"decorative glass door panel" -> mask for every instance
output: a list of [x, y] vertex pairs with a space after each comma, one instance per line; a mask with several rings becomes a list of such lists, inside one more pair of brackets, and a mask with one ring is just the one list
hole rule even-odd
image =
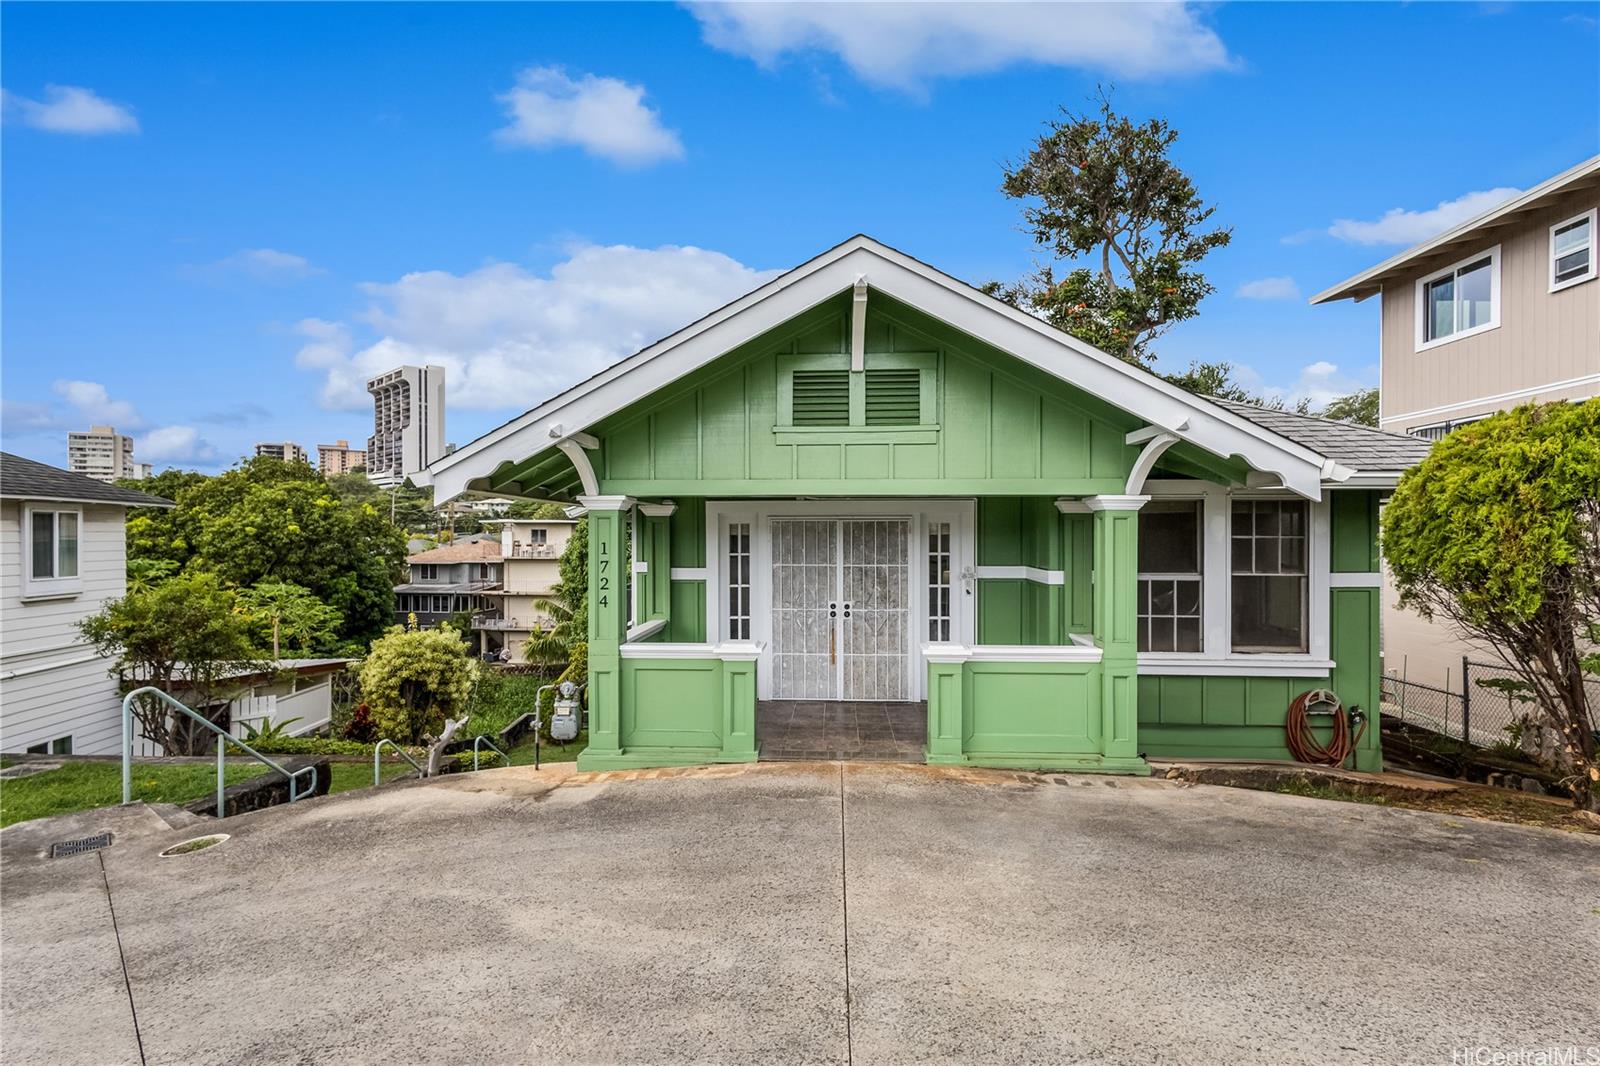
[[772, 621], [774, 677], [773, 698], [827, 700], [838, 699], [837, 636], [835, 628], [838, 598], [838, 522], [830, 520], [773, 519], [772, 526]]
[[910, 699], [908, 680], [909, 624], [908, 546], [910, 523], [903, 519], [851, 520], [842, 522], [843, 556], [841, 698], [848, 700], [901, 701]]
[[772, 524], [772, 623], [774, 678], [772, 696], [779, 699], [902, 701], [912, 699], [909, 675], [910, 523], [907, 519], [773, 519]]

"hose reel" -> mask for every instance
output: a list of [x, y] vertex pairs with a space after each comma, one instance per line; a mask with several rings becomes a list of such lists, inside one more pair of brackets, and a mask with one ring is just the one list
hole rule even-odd
[[[1288, 749], [1298, 762], [1339, 767], [1354, 753], [1368, 725], [1365, 713], [1355, 704], [1346, 712], [1336, 693], [1326, 689], [1315, 689], [1298, 695], [1289, 705], [1285, 726]], [[1313, 730], [1313, 717], [1331, 717], [1332, 734], [1326, 746], [1320, 742]]]

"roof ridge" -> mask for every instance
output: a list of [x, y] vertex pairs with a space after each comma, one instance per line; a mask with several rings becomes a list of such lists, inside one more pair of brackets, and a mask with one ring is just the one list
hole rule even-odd
[[1377, 434], [1386, 438], [1412, 440], [1420, 439], [1408, 434], [1395, 432], [1352, 421], [1329, 418], [1323, 415], [1308, 414], [1286, 409], [1217, 397], [1207, 397], [1226, 405], [1276, 414]]

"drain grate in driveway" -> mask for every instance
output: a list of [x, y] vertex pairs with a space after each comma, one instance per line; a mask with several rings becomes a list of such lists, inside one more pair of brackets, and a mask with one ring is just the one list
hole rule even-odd
[[51, 858], [65, 857], [100, 850], [110, 846], [113, 838], [111, 832], [107, 832], [93, 836], [74, 840], [53, 843], [51, 849]]

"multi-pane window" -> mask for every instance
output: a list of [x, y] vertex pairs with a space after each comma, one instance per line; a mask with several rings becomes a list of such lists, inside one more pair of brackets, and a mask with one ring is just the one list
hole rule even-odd
[[952, 567], [951, 524], [947, 522], [930, 522], [928, 528], [928, 635], [931, 642], [947, 642], [951, 640], [951, 573]]
[[438, 568], [437, 564], [419, 564], [417, 567], [417, 581], [433, 581], [438, 579]]
[[746, 522], [728, 524], [727, 554], [728, 634], [730, 640], [750, 640], [751, 594], [751, 525]]
[[1232, 645], [1234, 652], [1306, 652], [1308, 630], [1308, 509], [1305, 501], [1277, 500], [1235, 500], [1232, 506]]
[[1498, 323], [1498, 248], [1484, 255], [1458, 265], [1419, 282], [1420, 309], [1419, 344], [1425, 345], [1492, 326]]
[[1551, 255], [1550, 287], [1552, 292], [1596, 277], [1596, 211], [1592, 210], [1583, 215], [1557, 224], [1550, 228]]
[[534, 528], [529, 530], [529, 539], [531, 544], [538, 545], [545, 545], [547, 542], [547, 530], [543, 528]]
[[1202, 651], [1202, 554], [1203, 502], [1196, 500], [1154, 500], [1144, 506], [1139, 513], [1138, 559], [1138, 650], [1142, 652], [1198, 652]]
[[30, 512], [31, 532], [31, 578], [38, 580], [78, 577], [78, 513], [74, 511], [49, 511], [35, 510]]
[[30, 754], [41, 754], [70, 755], [73, 751], [73, 738], [69, 735], [64, 737], [57, 738], [51, 741], [31, 745], [25, 750]]

